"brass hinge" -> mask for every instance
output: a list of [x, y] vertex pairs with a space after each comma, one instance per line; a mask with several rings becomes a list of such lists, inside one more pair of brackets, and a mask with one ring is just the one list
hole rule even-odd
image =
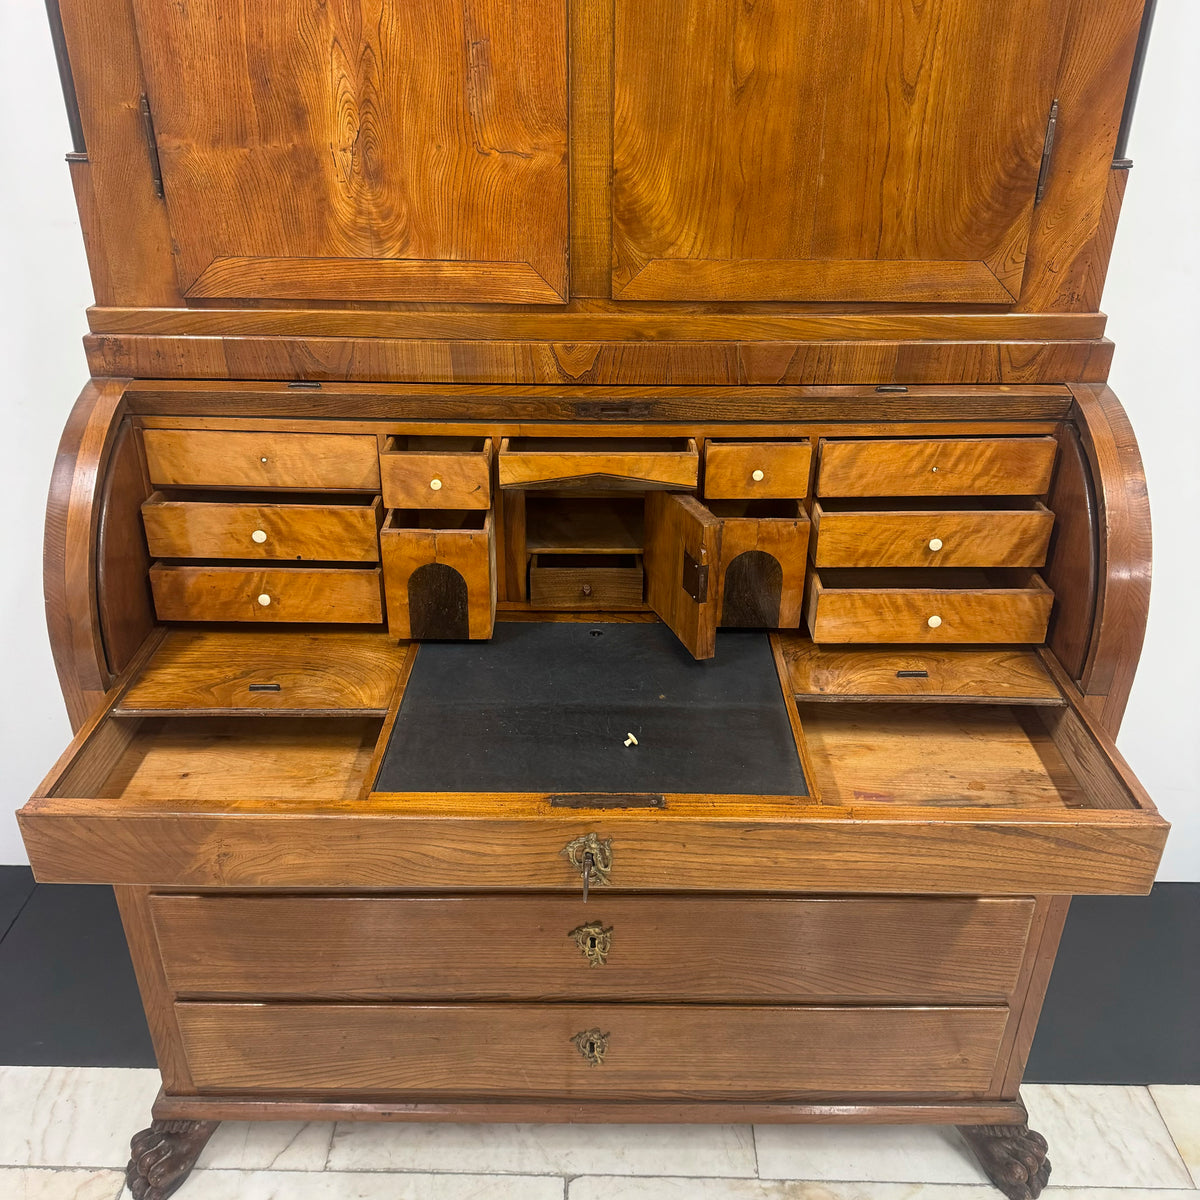
[[149, 155], [153, 182], [156, 198], [163, 199], [165, 195], [162, 171], [155, 133], [154, 121], [148, 97], [143, 94], [140, 98], [140, 110], [142, 118], [143, 130]]
[[1053, 154], [1059, 108], [1059, 102], [1056, 98], [1051, 106], [1047, 123], [1041, 160], [1035, 195], [1035, 206], [1042, 202], [1047, 185]]
[[681, 585], [684, 591], [694, 600], [700, 603], [704, 603], [708, 600], [709, 564], [702, 565], [685, 550], [683, 558]]

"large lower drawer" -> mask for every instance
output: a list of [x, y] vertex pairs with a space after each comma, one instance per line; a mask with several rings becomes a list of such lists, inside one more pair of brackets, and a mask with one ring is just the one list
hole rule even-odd
[[189, 1067], [199, 1091], [208, 1093], [271, 1092], [537, 1097], [727, 1097], [786, 1098], [897, 1093], [946, 1097], [981, 1096], [991, 1083], [1008, 1014], [1007, 1007], [865, 1007], [821, 1008], [600, 1005], [276, 1005], [257, 1003], [179, 1003], [175, 1010]]
[[810, 1002], [1003, 1001], [1015, 990], [1035, 905], [1032, 900], [868, 898], [832, 899], [632, 897], [598, 895], [586, 908], [576, 899], [501, 896], [374, 897], [155, 895], [150, 904], [169, 985], [177, 996], [336, 999], [591, 999]]

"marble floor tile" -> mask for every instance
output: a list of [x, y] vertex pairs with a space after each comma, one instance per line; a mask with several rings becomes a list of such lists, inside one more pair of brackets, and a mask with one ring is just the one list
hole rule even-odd
[[893, 1126], [859, 1125], [763, 1125], [754, 1127], [760, 1178], [769, 1179], [800, 1180], [879, 1181], [955, 1184], [984, 1184], [987, 1180], [954, 1127], [909, 1125]]
[[[570, 1181], [567, 1200], [1003, 1200], [1002, 1194], [990, 1186], [979, 1185], [815, 1181], [700, 1180], [673, 1178], [610, 1178], [583, 1176]], [[1059, 1200], [1196, 1200], [1196, 1191], [1109, 1188], [1085, 1188], [1056, 1191]], [[1049, 1191], [1044, 1194], [1044, 1200], [1053, 1200]]]
[[193, 1173], [178, 1194], [180, 1200], [563, 1200], [565, 1182], [556, 1176], [498, 1176], [471, 1174], [424, 1174], [240, 1171], [206, 1170]]
[[749, 1126], [490, 1125], [341, 1123], [336, 1127], [328, 1161], [328, 1170], [445, 1171], [575, 1175], [580, 1174], [631, 1175], [652, 1173], [686, 1176], [753, 1176], [755, 1172], [753, 1141]]
[[1149, 1090], [1156, 1105], [1180, 1154], [1189, 1170], [1195, 1185], [1200, 1188], [1200, 1086], [1188, 1086], [1152, 1085]]
[[128, 1159], [130, 1137], [150, 1122], [150, 1111], [161, 1082], [157, 1070], [102, 1068], [57, 1068], [0, 1066], [0, 1166], [82, 1166], [123, 1170]]
[[94, 1171], [75, 1169], [23, 1168], [0, 1168], [0, 1195], [6, 1200], [116, 1200], [123, 1187], [123, 1173], [116, 1171]]
[[239, 1170], [319, 1171], [324, 1169], [334, 1129], [333, 1123], [312, 1123], [264, 1121], [260, 1122], [222, 1122], [197, 1161], [197, 1169], [205, 1168]]
[[1029, 1124], [1047, 1138], [1053, 1171], [1052, 1185], [1061, 1188], [1191, 1188], [1194, 1183], [1148, 1090], [1140, 1086], [1027, 1085], [1020, 1091], [1029, 1112]]

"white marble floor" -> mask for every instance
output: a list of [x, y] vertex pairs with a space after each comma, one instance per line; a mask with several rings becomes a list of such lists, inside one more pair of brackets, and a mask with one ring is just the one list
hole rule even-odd
[[[222, 1124], [179, 1196], [181, 1200], [998, 1200], [954, 1130], [928, 1127], [728, 1126], [495, 1126], [263, 1123], [255, 1125]], [[138, 1070], [0, 1067], [0, 1200], [118, 1200], [129, 1136], [145, 1123], [158, 1085], [157, 1073]], [[1065, 1200], [1200, 1200], [1200, 1087], [1079, 1087], [1054, 1085], [1023, 1089], [1032, 1124], [1048, 1138], [1053, 1169], [1051, 1188]]]

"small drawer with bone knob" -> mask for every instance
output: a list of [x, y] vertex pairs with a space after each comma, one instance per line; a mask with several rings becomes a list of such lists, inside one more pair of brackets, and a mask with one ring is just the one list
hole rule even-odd
[[242, 496], [236, 493], [155, 492], [141, 505], [142, 518], [150, 554], [157, 558], [187, 559], [196, 558], [376, 562], [380, 558], [378, 533], [383, 514], [379, 496], [326, 494], [298, 497], [287, 495]]
[[712, 441], [707, 442], [705, 455], [704, 496], [709, 499], [790, 499], [807, 496], [812, 453], [811, 443], [807, 441]]
[[379, 459], [384, 505], [390, 509], [489, 509], [491, 501], [491, 477], [492, 443], [490, 438], [447, 436], [392, 436], [387, 438]]
[[881, 500], [823, 499], [812, 502], [813, 562], [818, 567], [1040, 567], [1045, 561], [1055, 516], [1038, 500], [976, 498], [965, 500]]

